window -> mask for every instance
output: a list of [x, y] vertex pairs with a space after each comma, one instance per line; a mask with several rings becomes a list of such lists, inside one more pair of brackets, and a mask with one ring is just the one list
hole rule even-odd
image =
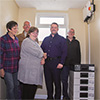
[[64, 22], [64, 18], [58, 17], [40, 17], [40, 24], [51, 24], [51, 22], [57, 22], [58, 24], [62, 24], [63, 26]]
[[59, 27], [59, 29], [58, 34], [59, 34], [64, 37], [66, 38], [66, 34], [68, 26], [68, 15], [65, 13], [37, 13], [37, 16], [36, 25], [39, 29], [39, 33], [38, 38], [39, 41], [43, 41], [43, 40], [45, 37], [50, 35], [50, 26], [52, 22], [54, 22], [58, 23]]

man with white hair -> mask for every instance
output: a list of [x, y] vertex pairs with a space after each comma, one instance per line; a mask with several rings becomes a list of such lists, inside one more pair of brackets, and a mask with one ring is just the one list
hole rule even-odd
[[62, 81], [63, 89], [63, 100], [70, 100], [69, 96], [67, 90], [68, 92], [68, 78], [70, 69], [72, 69], [75, 64], [80, 64], [81, 62], [81, 57], [80, 42], [75, 38], [74, 34], [75, 36], [75, 30], [72, 28], [71, 28], [68, 33], [68, 36], [66, 37], [67, 51], [67, 56], [65, 61], [64, 66], [62, 69], [61, 77]]
[[21, 45], [22, 41], [26, 38], [27, 34], [27, 33], [29, 30], [31, 26], [31, 23], [29, 21], [25, 21], [23, 26], [23, 30], [24, 29], [22, 33], [18, 34], [17, 37], [18, 38], [20, 47], [21, 47]]

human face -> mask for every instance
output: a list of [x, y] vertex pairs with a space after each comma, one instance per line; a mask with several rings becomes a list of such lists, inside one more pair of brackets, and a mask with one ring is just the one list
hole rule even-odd
[[38, 33], [36, 29], [35, 31], [30, 33], [29, 36], [32, 40], [36, 40], [38, 35]]
[[28, 32], [30, 27], [30, 22], [26, 21], [25, 23], [24, 21], [24, 25], [23, 28], [25, 32]]
[[75, 34], [73, 29], [70, 29], [68, 33], [68, 37], [70, 38], [74, 38], [73, 37]]
[[51, 30], [51, 34], [55, 35], [58, 31], [59, 30], [57, 25], [56, 24], [52, 24], [50, 30]]
[[12, 35], [15, 35], [18, 31], [18, 25], [13, 26], [10, 30], [9, 28], [8, 30]]

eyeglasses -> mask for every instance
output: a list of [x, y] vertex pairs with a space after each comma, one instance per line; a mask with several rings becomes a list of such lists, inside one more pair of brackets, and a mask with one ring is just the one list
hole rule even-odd
[[69, 31], [69, 33], [73, 33], [75, 32]]
[[25, 24], [24, 26], [31, 26], [26, 24]]
[[30, 32], [33, 34], [38, 34], [38, 32]]

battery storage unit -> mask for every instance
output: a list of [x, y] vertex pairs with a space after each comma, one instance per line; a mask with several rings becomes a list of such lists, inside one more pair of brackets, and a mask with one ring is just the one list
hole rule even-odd
[[[95, 86], [94, 88], [95, 84], [95, 70], [94, 65], [86, 64], [82, 64], [80, 65], [75, 65], [73, 70], [70, 71], [69, 87], [69, 96], [71, 100], [94, 100], [95, 94]], [[92, 68], [89, 68], [90, 67]]]

